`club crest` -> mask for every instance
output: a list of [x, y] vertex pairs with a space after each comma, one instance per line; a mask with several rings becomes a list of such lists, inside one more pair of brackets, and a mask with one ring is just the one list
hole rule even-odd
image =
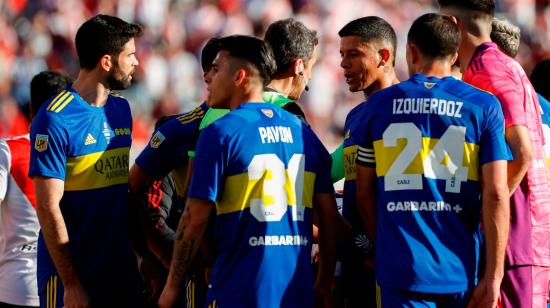
[[273, 118], [274, 112], [273, 114], [273, 110], [269, 109], [261, 109], [261, 112], [269, 118]]

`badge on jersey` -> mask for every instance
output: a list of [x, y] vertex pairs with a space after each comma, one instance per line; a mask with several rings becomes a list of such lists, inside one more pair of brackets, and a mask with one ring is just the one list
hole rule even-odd
[[34, 147], [38, 152], [42, 152], [46, 150], [47, 150], [49, 136], [47, 135], [37, 134], [35, 139], [35, 143]]
[[151, 139], [150, 144], [151, 148], [155, 148], [155, 149], [159, 147], [161, 143], [165, 140], [165, 136], [159, 131], [157, 131]]
[[269, 109], [261, 109], [261, 112], [269, 118], [273, 118], [273, 110]]

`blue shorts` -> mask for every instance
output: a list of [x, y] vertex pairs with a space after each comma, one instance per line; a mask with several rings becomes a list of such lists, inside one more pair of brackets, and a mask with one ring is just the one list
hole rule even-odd
[[418, 308], [453, 308], [466, 307], [470, 298], [471, 290], [465, 292], [459, 293], [442, 294], [424, 293], [380, 287], [380, 297], [378, 300], [379, 307], [395, 307]]
[[40, 285], [38, 290], [40, 302], [40, 307], [47, 308], [60, 308], [64, 306], [63, 298], [64, 294], [64, 290], [62, 282], [59, 276], [55, 275], [51, 275], [44, 284]]

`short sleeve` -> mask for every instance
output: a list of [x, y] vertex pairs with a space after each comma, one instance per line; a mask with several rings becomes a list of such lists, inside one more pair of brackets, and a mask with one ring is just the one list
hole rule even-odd
[[343, 144], [340, 144], [338, 148], [332, 153], [331, 152], [332, 162], [332, 166], [331, 170], [332, 180], [334, 182], [336, 182], [340, 180], [345, 177], [344, 164], [344, 159]]
[[30, 139], [31, 145], [31, 151], [29, 172], [29, 176], [32, 177], [37, 175], [65, 180], [66, 170], [66, 159], [69, 142], [69, 135], [61, 118], [56, 114], [42, 109], [33, 120], [31, 127]]
[[309, 127], [302, 123], [303, 131], [309, 135], [313, 145], [312, 150], [315, 152], [313, 153], [306, 152], [306, 160], [309, 155], [316, 154], [316, 164], [314, 189], [314, 193], [329, 193], [333, 194], [334, 190], [331, 171], [332, 169], [332, 158], [324, 146], [321, 142]]
[[481, 165], [490, 162], [500, 160], [507, 160], [511, 158], [509, 153], [510, 153], [505, 141], [504, 118], [503, 113], [499, 105], [497, 100], [492, 97], [494, 102], [485, 109], [485, 126], [481, 136], [480, 163]]
[[522, 83], [522, 81], [507, 75], [496, 74], [495, 72], [480, 71], [476, 77], [476, 80], [482, 81], [480, 85], [473, 84], [476, 86], [481, 86], [481, 88], [486, 90], [495, 95], [500, 103], [505, 121], [505, 127], [520, 125], [527, 126], [526, 112], [524, 104], [526, 100], [525, 88]]
[[188, 152], [194, 145], [197, 139], [198, 133], [198, 126], [201, 118], [194, 119], [191, 122], [183, 123], [179, 116], [169, 121], [160, 127], [153, 135], [145, 148], [136, 159], [136, 164], [152, 177], [159, 179], [163, 178], [172, 170], [186, 162], [188, 158]]
[[[373, 142], [369, 129], [370, 125], [368, 110], [370, 109], [366, 108], [365, 107], [359, 116], [361, 120], [359, 123], [350, 133], [357, 142], [357, 156], [356, 163], [361, 166], [365, 167], [376, 168], [374, 149]], [[369, 104], [368, 102], [365, 104]]]
[[0, 140], [0, 201], [5, 199], [7, 191], [8, 180], [9, 176], [10, 164], [10, 153], [9, 148], [7, 144], [4, 140]]
[[224, 151], [223, 138], [219, 128], [215, 125], [211, 125], [204, 129], [201, 133], [198, 140], [196, 150], [196, 155], [193, 167], [193, 173], [189, 188], [188, 197], [191, 198], [206, 199], [216, 203], [218, 194], [223, 184], [223, 176], [225, 168], [226, 158], [226, 151]]

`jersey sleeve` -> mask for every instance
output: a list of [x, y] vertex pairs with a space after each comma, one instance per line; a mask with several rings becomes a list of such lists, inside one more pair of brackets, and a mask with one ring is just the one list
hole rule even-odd
[[[360, 114], [361, 119], [360, 124], [356, 126], [354, 130], [350, 132], [354, 137], [357, 143], [357, 155], [356, 164], [365, 167], [375, 168], [376, 167], [374, 150], [373, 141], [369, 131], [369, 122], [368, 107]], [[372, 102], [366, 104], [377, 104]]]
[[498, 160], [507, 160], [511, 159], [510, 152], [505, 141], [504, 118], [502, 110], [499, 105], [497, 100], [492, 97], [493, 101], [485, 110], [485, 127], [481, 137], [480, 162], [481, 165], [490, 162]]
[[332, 162], [331, 174], [333, 183], [338, 181], [345, 177], [344, 165], [343, 154], [344, 156], [343, 149], [343, 144], [340, 144], [338, 148], [332, 153], [331, 152]]
[[[313, 141], [313, 145], [312, 149], [317, 157], [316, 161], [317, 163], [315, 174], [314, 193], [334, 193], [334, 189], [331, 174], [332, 158], [324, 146], [310, 128], [310, 127], [302, 123], [304, 131], [307, 131]], [[312, 154], [306, 153], [306, 160], [307, 156]]]
[[7, 191], [8, 180], [9, 176], [10, 164], [10, 153], [9, 148], [7, 144], [4, 140], [0, 140], [0, 202], [5, 199]]
[[[219, 109], [209, 108], [204, 117], [200, 123], [199, 127], [199, 131], [201, 131], [208, 126], [214, 122], [218, 119], [222, 117], [230, 111], [229, 109]], [[194, 158], [195, 156], [195, 145], [193, 145], [188, 152], [188, 156]]]
[[484, 71], [480, 71], [476, 77], [477, 79], [481, 79], [488, 89], [487, 90], [495, 95], [500, 103], [505, 121], [505, 127], [520, 125], [527, 126], [527, 121], [524, 103], [526, 99], [525, 87], [521, 86], [522, 82], [510, 76], [491, 73]]
[[198, 126], [202, 118], [190, 118], [186, 120], [182, 120], [182, 115], [169, 121], [160, 127], [153, 135], [145, 148], [136, 159], [136, 164], [151, 176], [157, 179], [162, 179], [172, 170], [178, 166], [185, 163], [188, 158], [187, 153], [192, 146], [193, 148], [198, 136]]
[[31, 147], [31, 151], [29, 171], [29, 176], [32, 177], [37, 175], [47, 177], [65, 180], [66, 168], [67, 150], [69, 146], [69, 134], [62, 119], [56, 114], [42, 109], [34, 119], [32, 123], [30, 137]]
[[223, 177], [226, 161], [226, 155], [223, 144], [223, 136], [217, 126], [209, 126], [202, 131], [197, 143], [196, 155], [193, 167], [194, 168], [188, 194], [188, 198], [193, 198], [204, 199], [216, 202], [219, 191], [223, 184]]

